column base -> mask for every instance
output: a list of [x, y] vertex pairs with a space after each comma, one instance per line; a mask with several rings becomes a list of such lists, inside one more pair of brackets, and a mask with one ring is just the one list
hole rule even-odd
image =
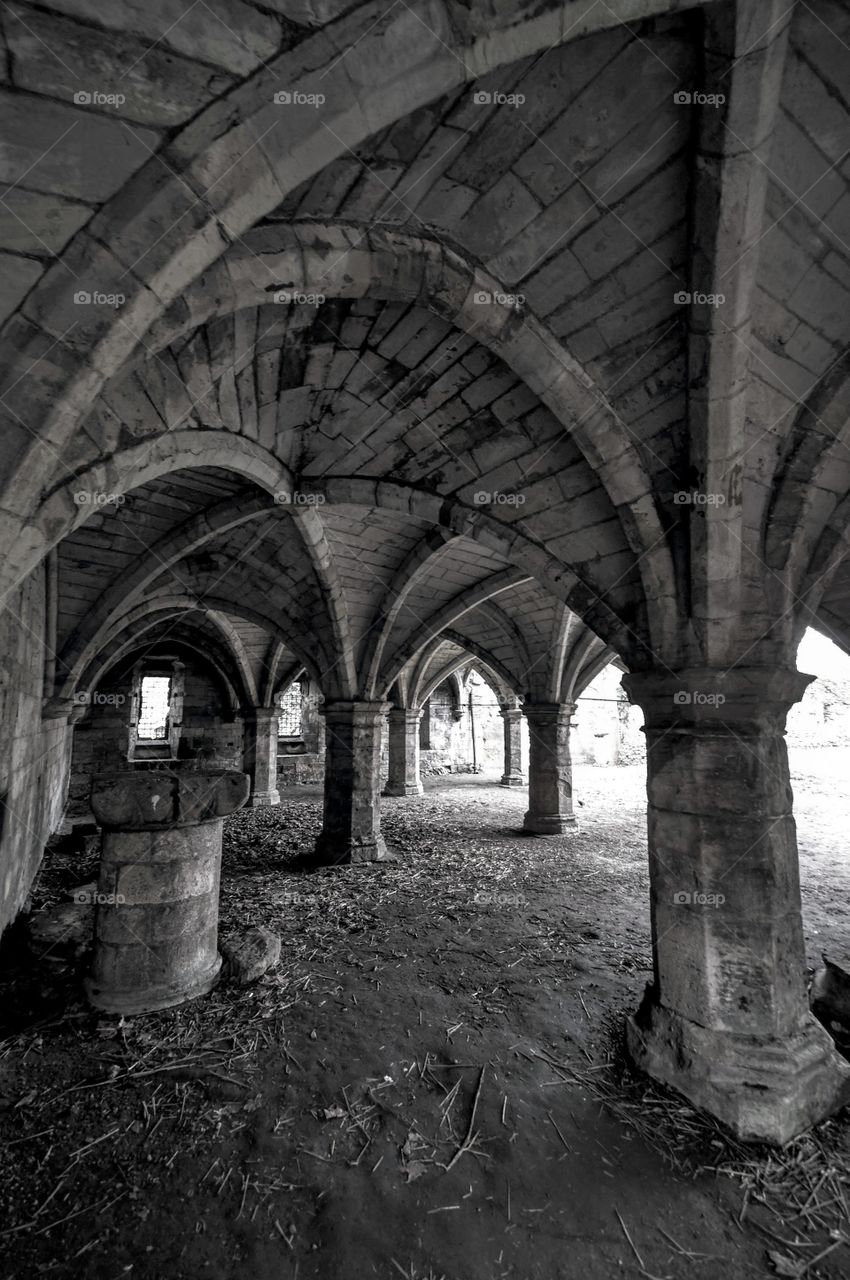
[[317, 838], [313, 857], [309, 860], [312, 866], [334, 866], [387, 861], [398, 861], [397, 857], [388, 850], [383, 837], [379, 835], [370, 841], [361, 841], [345, 840], [335, 835], [327, 836], [323, 833]]
[[384, 787], [381, 793], [384, 796], [407, 796], [422, 795], [424, 791], [423, 783], [393, 783], [387, 782]]
[[105, 1012], [129, 1016], [155, 1012], [176, 1006], [208, 994], [217, 983], [222, 964], [222, 958], [218, 953], [211, 966], [187, 985], [179, 988], [175, 985], [153, 985], [142, 991], [135, 990], [131, 991], [112, 990], [94, 982], [91, 976], [84, 978], [84, 990], [89, 1003], [94, 1007]]
[[504, 774], [500, 780], [499, 785], [505, 787], [523, 787], [526, 785], [524, 775], [520, 773], [514, 774]]
[[578, 822], [574, 814], [535, 814], [528, 812], [525, 816], [522, 829], [530, 833], [543, 836], [556, 836], [576, 833], [578, 826]]
[[249, 806], [253, 808], [258, 807], [266, 807], [278, 805], [282, 802], [279, 791], [276, 790], [272, 791], [256, 792], [250, 797]]
[[826, 1030], [811, 1017], [797, 1035], [782, 1040], [743, 1036], [707, 1029], [668, 1010], [654, 1002], [650, 986], [638, 1011], [626, 1021], [627, 1049], [636, 1066], [653, 1078], [676, 1089], [694, 1104], [725, 1124], [740, 1139], [782, 1146], [850, 1101], [850, 1066], [838, 1053]]

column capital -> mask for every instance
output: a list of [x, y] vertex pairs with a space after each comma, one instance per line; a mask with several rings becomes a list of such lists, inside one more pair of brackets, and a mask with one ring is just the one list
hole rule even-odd
[[274, 719], [278, 718], [280, 714], [279, 708], [275, 707], [262, 706], [264, 707], [252, 707], [248, 713], [251, 719], [258, 724], [268, 724]]
[[386, 716], [392, 710], [392, 705], [389, 701], [341, 700], [337, 700], [323, 703], [318, 710], [328, 720], [338, 719], [368, 721]]
[[85, 715], [89, 705], [89, 698], [87, 694], [77, 694], [70, 698], [51, 698], [44, 701], [42, 709], [42, 720], [57, 720], [66, 719], [71, 726], [77, 724]]
[[569, 719], [575, 712], [578, 705], [574, 702], [525, 702], [522, 708], [522, 712], [531, 723], [543, 723]]
[[649, 725], [681, 730], [710, 728], [712, 724], [717, 726], [749, 724], [759, 729], [781, 729], [790, 708], [801, 699], [807, 686], [815, 678], [793, 669], [778, 667], [739, 667], [728, 668], [693, 667], [674, 672], [655, 670], [630, 674], [623, 677], [622, 684], [631, 702], [641, 707]]
[[246, 774], [234, 771], [169, 769], [150, 771], [129, 771], [112, 776], [96, 779], [92, 787], [91, 806], [99, 825], [105, 828], [128, 831], [169, 828], [206, 822], [220, 818], [241, 808], [248, 798], [250, 780]]
[[415, 708], [403, 707], [395, 705], [391, 705], [388, 714], [390, 721], [400, 724], [408, 724], [417, 723], [421, 720], [423, 713], [423, 707]]

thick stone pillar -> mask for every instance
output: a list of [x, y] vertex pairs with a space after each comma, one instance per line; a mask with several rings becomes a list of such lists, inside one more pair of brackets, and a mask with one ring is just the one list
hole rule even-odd
[[94, 782], [91, 807], [103, 831], [92, 969], [85, 985], [89, 1001], [98, 1008], [128, 1016], [174, 1006], [206, 993], [215, 983], [221, 964], [217, 949], [219, 881], [223, 816], [240, 808], [249, 796], [249, 778], [240, 772], [134, 771]]
[[524, 829], [538, 835], [561, 835], [575, 831], [577, 823], [573, 812], [572, 795], [572, 772], [569, 740], [571, 717], [575, 710], [575, 703], [526, 703], [523, 709], [529, 725], [529, 807], [524, 820]]
[[384, 719], [391, 706], [386, 702], [339, 701], [323, 704], [326, 746], [323, 829], [316, 843], [316, 861], [324, 866], [383, 860], [389, 856], [380, 831], [380, 788], [381, 736]]
[[632, 1058], [649, 1074], [669, 1084], [731, 1127], [739, 1137], [782, 1144], [833, 1110], [846, 1094], [850, 1070], [808, 1008], [795, 827], [784, 733], [786, 715], [812, 678], [791, 669], [736, 668], [724, 673], [705, 669], [626, 676], [623, 683], [631, 700], [643, 708], [646, 722], [648, 782], [648, 823], [654, 977], [637, 1014], [627, 1024]]
[[251, 775], [252, 785], [250, 807], [264, 807], [280, 804], [280, 796], [277, 785], [278, 717], [277, 708], [255, 708], [247, 721], [247, 754], [246, 765]]
[[389, 796], [405, 796], [423, 794], [423, 788], [419, 773], [420, 757], [419, 732], [422, 708], [415, 710], [393, 707], [388, 714], [388, 743], [389, 771], [383, 794]]
[[506, 787], [520, 787], [525, 785], [522, 762], [521, 736], [523, 712], [519, 707], [502, 707], [500, 712], [504, 725], [504, 771], [499, 785]]

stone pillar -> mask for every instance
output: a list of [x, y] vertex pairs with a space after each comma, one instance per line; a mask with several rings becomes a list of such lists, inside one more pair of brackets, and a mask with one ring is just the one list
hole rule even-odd
[[500, 712], [504, 723], [504, 771], [499, 785], [506, 787], [520, 787], [526, 785], [522, 767], [521, 733], [523, 712], [519, 707], [508, 706], [502, 708]]
[[524, 829], [538, 835], [563, 835], [575, 830], [577, 825], [572, 802], [572, 773], [569, 740], [571, 717], [575, 710], [575, 703], [526, 703], [523, 709], [529, 724], [529, 807], [524, 820]]
[[393, 707], [388, 714], [388, 743], [389, 771], [383, 794], [389, 796], [405, 796], [423, 794], [423, 787], [419, 772], [420, 759], [419, 730], [422, 708], [415, 710]]
[[736, 668], [723, 672], [705, 669], [629, 675], [622, 680], [630, 699], [645, 711], [648, 779], [648, 824], [654, 978], [627, 1030], [630, 1052], [638, 1065], [723, 1121], [740, 1137], [782, 1144], [841, 1105], [850, 1077], [850, 1069], [808, 1010], [796, 840], [784, 729], [787, 711], [802, 695], [811, 678], [789, 669]]
[[389, 856], [380, 831], [380, 786], [381, 736], [384, 719], [391, 706], [386, 702], [339, 701], [323, 704], [326, 744], [323, 829], [316, 843], [316, 861], [324, 866], [383, 860]]
[[246, 766], [252, 777], [251, 807], [262, 807], [280, 804], [280, 796], [277, 785], [278, 713], [276, 708], [254, 708], [246, 723], [248, 737]]
[[129, 1016], [177, 1005], [208, 992], [215, 983], [221, 964], [217, 949], [219, 881], [223, 816], [240, 808], [248, 798], [249, 780], [246, 775], [227, 771], [133, 771], [94, 782], [91, 807], [103, 831], [92, 968], [85, 985], [89, 1001], [97, 1008]]

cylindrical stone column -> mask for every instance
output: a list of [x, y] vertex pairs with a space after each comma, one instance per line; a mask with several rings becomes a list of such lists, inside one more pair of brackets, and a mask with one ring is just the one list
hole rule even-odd
[[326, 754], [325, 767], [323, 829], [316, 843], [316, 861], [322, 865], [338, 865], [388, 859], [389, 855], [380, 832], [380, 784], [381, 736], [384, 718], [390, 709], [389, 702], [338, 701], [324, 704]]
[[529, 807], [524, 820], [524, 829], [538, 835], [551, 836], [567, 834], [575, 830], [577, 825], [572, 802], [572, 772], [569, 742], [571, 717], [575, 710], [575, 703], [525, 703], [523, 710], [529, 724]]
[[247, 720], [247, 767], [251, 775], [252, 783], [250, 807], [264, 807], [280, 804], [280, 796], [277, 784], [278, 714], [277, 708], [255, 708]]
[[419, 773], [420, 757], [419, 731], [422, 709], [412, 709], [393, 707], [388, 714], [388, 777], [382, 794], [389, 796], [406, 796], [423, 794], [423, 788]]
[[630, 699], [644, 710], [647, 742], [649, 855], [654, 976], [640, 1009], [627, 1025], [632, 1058], [651, 1075], [670, 1084], [731, 1127], [740, 1137], [783, 1143], [840, 1105], [850, 1078], [850, 1069], [808, 1010], [796, 840], [784, 729], [788, 709], [801, 697], [811, 678], [792, 670], [737, 667], [724, 672], [705, 669], [629, 675], [622, 680]]
[[504, 730], [504, 771], [499, 785], [506, 787], [521, 787], [526, 784], [522, 766], [522, 723], [523, 713], [521, 708], [508, 706], [501, 709], [500, 714], [503, 718]]
[[219, 883], [223, 816], [241, 807], [248, 797], [249, 779], [245, 774], [230, 772], [136, 771], [94, 783], [91, 808], [103, 830], [92, 970], [84, 986], [94, 1007], [128, 1016], [170, 1007], [207, 993], [215, 983], [221, 964], [217, 949]]

